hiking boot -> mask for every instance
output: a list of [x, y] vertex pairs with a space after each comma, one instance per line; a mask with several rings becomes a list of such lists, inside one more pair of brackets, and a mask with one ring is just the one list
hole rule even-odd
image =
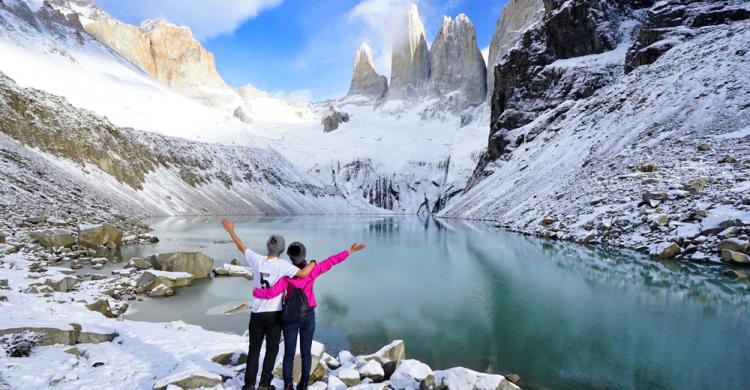
[[256, 390], [256, 388], [253, 384], [253, 386], [244, 386], [243, 385], [242, 390]]
[[306, 390], [308, 389], [308, 385], [306, 384], [300, 383], [299, 385], [298, 383], [297, 390]]
[[275, 386], [271, 385], [267, 386], [260, 386], [259, 385], [258, 390], [275, 390]]
[[294, 390], [294, 385], [292, 384], [285, 384], [284, 389], [285, 390]]

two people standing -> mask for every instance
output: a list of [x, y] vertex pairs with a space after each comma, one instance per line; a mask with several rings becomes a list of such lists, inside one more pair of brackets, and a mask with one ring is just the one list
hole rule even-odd
[[[270, 236], [266, 244], [267, 253], [264, 257], [248, 248], [235, 232], [233, 222], [222, 218], [222, 224], [239, 250], [243, 253], [254, 274], [254, 296], [249, 327], [249, 350], [243, 390], [254, 390], [258, 369], [258, 361], [263, 340], [266, 339], [266, 348], [259, 386], [260, 389], [271, 389], [272, 372], [278, 351], [282, 330], [284, 334], [285, 352], [283, 366], [285, 389], [293, 389], [292, 370], [298, 335], [300, 336], [300, 348], [302, 364], [302, 373], [298, 389], [306, 389], [311, 367], [311, 348], [315, 325], [315, 317], [314, 310], [317, 305], [314, 294], [313, 285], [318, 277], [346, 259], [349, 255], [365, 248], [365, 244], [354, 244], [349, 248], [319, 263], [306, 261], [306, 249], [303, 244], [296, 242], [289, 246], [288, 254], [294, 265], [278, 257], [284, 252], [285, 244], [284, 237], [277, 235]], [[287, 311], [286, 322], [282, 322], [282, 311], [284, 307], [284, 298], [288, 301], [294, 300], [293, 304], [287, 304], [287, 310], [293, 307], [296, 312], [291, 314]]]

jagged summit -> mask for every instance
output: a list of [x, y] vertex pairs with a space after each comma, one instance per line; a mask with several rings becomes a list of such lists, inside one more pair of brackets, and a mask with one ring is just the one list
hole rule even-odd
[[445, 16], [430, 50], [430, 60], [431, 68], [428, 91], [431, 97], [442, 97], [458, 91], [460, 93], [453, 110], [458, 111], [469, 106], [481, 104], [485, 100], [486, 94], [486, 65], [477, 44], [475, 28], [466, 15], [460, 14], [455, 19]]
[[430, 72], [430, 61], [424, 26], [420, 18], [417, 5], [412, 3], [404, 17], [400, 29], [395, 36], [393, 47], [391, 71], [391, 81], [387, 95], [387, 99], [401, 99], [419, 97], [425, 94]]
[[357, 51], [355, 55], [354, 68], [350, 87], [347, 96], [363, 96], [373, 99], [379, 99], [383, 97], [387, 90], [388, 84], [387, 78], [378, 74], [375, 68], [371, 49], [367, 43], [363, 43]]
[[[544, 0], [509, 0], [503, 11], [501, 18], [498, 20], [496, 30], [492, 38], [487, 63], [487, 68], [491, 70], [499, 63], [502, 58], [516, 43], [519, 39], [522, 32], [543, 18], [545, 11]], [[494, 87], [494, 72], [490, 70], [487, 75], [487, 85], [488, 97], [491, 95]]]

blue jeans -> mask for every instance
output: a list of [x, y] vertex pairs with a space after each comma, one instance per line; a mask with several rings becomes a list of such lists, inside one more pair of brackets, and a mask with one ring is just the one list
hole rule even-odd
[[293, 384], [293, 366], [298, 334], [300, 339], [301, 365], [301, 378], [297, 388], [306, 388], [308, 384], [311, 368], [311, 349], [316, 322], [314, 308], [311, 308], [309, 313], [306, 319], [302, 321], [293, 323], [283, 323], [284, 350], [283, 367], [283, 378], [285, 385]]

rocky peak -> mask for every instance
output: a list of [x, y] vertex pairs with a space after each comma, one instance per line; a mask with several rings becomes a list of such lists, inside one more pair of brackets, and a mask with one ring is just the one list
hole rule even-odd
[[349, 90], [346, 96], [364, 96], [373, 99], [380, 99], [386, 93], [388, 85], [387, 78], [378, 74], [375, 68], [371, 48], [364, 42], [357, 51], [355, 57], [353, 74]]
[[486, 98], [486, 65], [477, 44], [475, 28], [466, 15], [460, 14], [454, 20], [449, 17], [444, 17], [440, 28], [430, 50], [430, 61], [431, 67], [428, 90], [431, 96], [439, 98], [459, 91], [459, 100], [454, 108], [458, 111], [467, 107], [481, 104]]
[[403, 18], [400, 30], [396, 34], [393, 45], [391, 72], [391, 81], [387, 96], [390, 99], [401, 99], [419, 97], [425, 94], [430, 72], [430, 57], [425, 35], [425, 30], [420, 18], [416, 4], [412, 4]]
[[501, 18], [498, 20], [496, 30], [492, 38], [488, 56], [487, 67], [490, 71], [487, 74], [487, 84], [488, 96], [491, 96], [494, 85], [494, 73], [492, 70], [512, 47], [518, 42], [522, 32], [543, 18], [545, 10], [544, 0], [509, 0], [503, 11]]

